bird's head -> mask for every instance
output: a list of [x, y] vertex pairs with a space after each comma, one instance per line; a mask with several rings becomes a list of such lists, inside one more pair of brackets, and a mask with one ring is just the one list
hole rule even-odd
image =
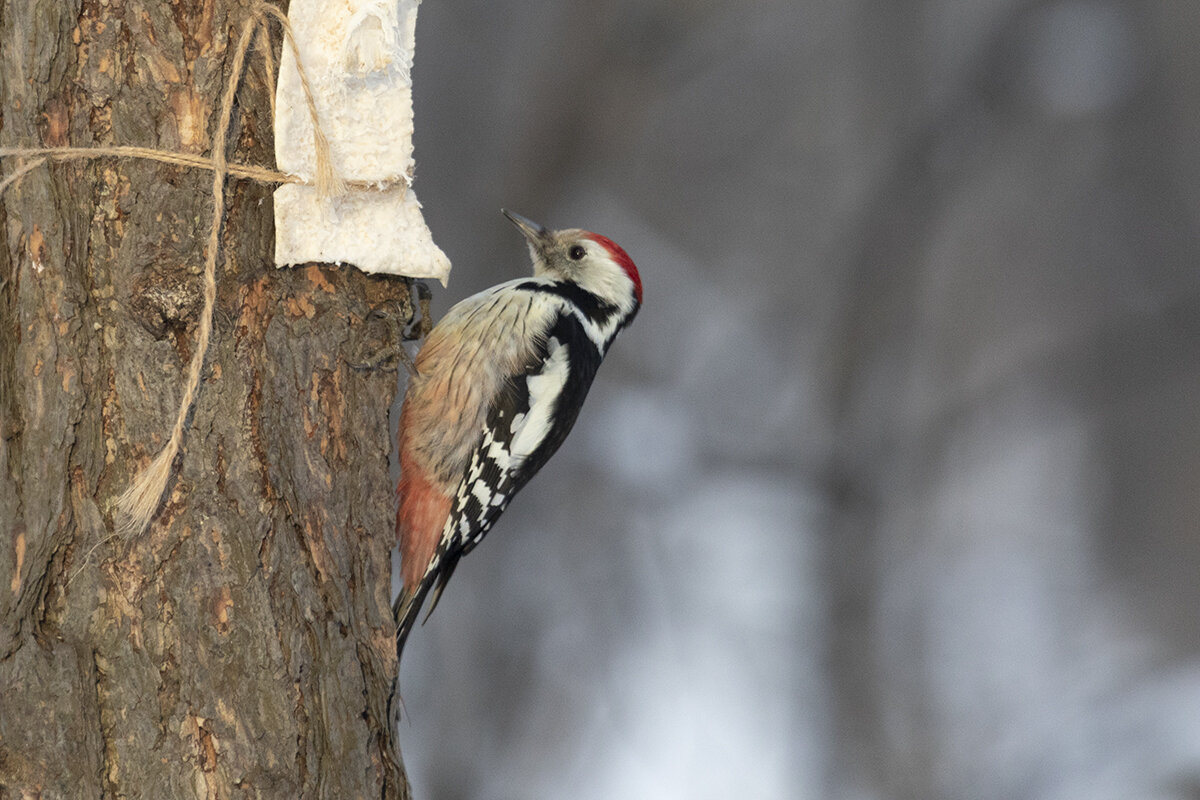
[[571, 282], [594, 295], [605, 303], [619, 309], [623, 318], [635, 314], [642, 301], [642, 285], [637, 267], [624, 249], [605, 236], [580, 229], [550, 230], [520, 215], [507, 210], [501, 212], [521, 231], [527, 240], [533, 263], [535, 275]]

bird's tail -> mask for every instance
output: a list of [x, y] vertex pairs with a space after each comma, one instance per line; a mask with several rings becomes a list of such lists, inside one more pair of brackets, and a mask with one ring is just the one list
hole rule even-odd
[[401, 660], [405, 642], [419, 614], [421, 603], [428, 588], [423, 582], [410, 592], [408, 589], [402, 590], [393, 607], [393, 613], [396, 624], [396, 642], [397, 662]]
[[397, 660], [399, 664], [406, 639], [414, 625], [428, 592], [433, 589], [433, 596], [429, 603], [423, 622], [428, 619], [436, 607], [444, 589], [462, 553], [456, 551], [452, 554], [443, 555], [438, 569], [428, 572], [413, 590], [403, 588], [393, 607], [393, 613], [397, 628], [396, 636]]

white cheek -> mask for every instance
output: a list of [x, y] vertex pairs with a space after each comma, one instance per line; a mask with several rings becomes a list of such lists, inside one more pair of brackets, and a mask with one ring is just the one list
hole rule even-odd
[[624, 309], [626, 299], [632, 295], [632, 283], [623, 269], [606, 257], [595, 257], [588, 266], [580, 282], [581, 286], [599, 297]]

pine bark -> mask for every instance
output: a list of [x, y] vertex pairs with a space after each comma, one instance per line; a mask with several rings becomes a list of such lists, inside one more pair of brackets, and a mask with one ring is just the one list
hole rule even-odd
[[[200, 274], [211, 215], [211, 173], [128, 159], [105, 159], [39, 167], [0, 199], [0, 750], [0, 797], [400, 798], [409, 796], [389, 714], [396, 669], [389, 604], [392, 501], [389, 412], [397, 387], [396, 370], [355, 367], [395, 341], [396, 325], [412, 318], [407, 281], [321, 265], [274, 270], [271, 186], [229, 180], [213, 337], [197, 399], [164, 504], [147, 533], [131, 541], [113, 538], [112, 502], [165, 442], [176, 413], [202, 303]], [[136, 145], [195, 153], [209, 153], [237, 33], [251, 6], [230, 0], [6, 0], [0, 7], [0, 142], [7, 146]], [[228, 139], [230, 160], [272, 164], [270, 103], [261, 63], [252, 52]]]

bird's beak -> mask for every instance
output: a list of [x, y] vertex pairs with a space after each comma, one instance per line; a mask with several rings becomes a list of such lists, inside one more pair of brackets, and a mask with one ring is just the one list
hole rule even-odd
[[543, 241], [547, 233], [546, 229], [541, 225], [527, 218], [506, 209], [501, 209], [501, 212], [519, 229], [529, 242], [530, 244], [537, 245]]

